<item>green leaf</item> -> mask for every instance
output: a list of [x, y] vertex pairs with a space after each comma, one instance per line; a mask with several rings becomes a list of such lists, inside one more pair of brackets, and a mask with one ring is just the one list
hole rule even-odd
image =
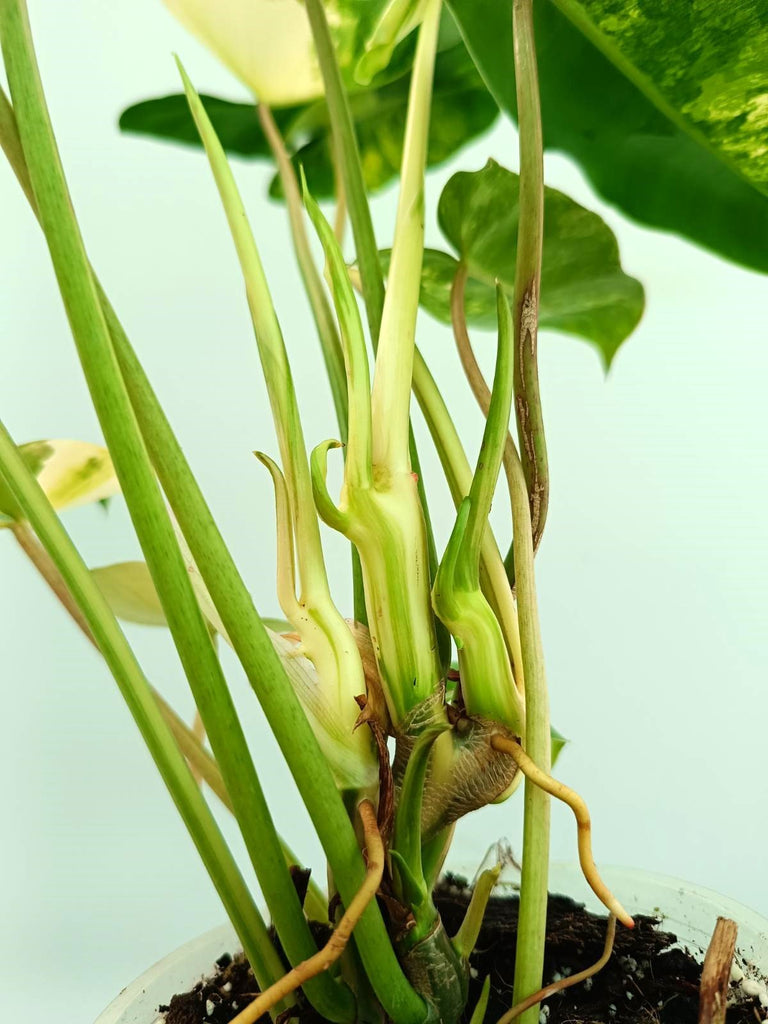
[[[140, 102], [124, 110], [119, 119], [119, 127], [124, 132], [153, 137], [201, 148], [201, 142], [185, 94], [179, 93]], [[271, 149], [259, 123], [256, 106], [251, 103], [234, 102], [201, 93], [200, 98], [220, 140], [228, 153], [244, 157], [271, 159]], [[292, 106], [273, 111], [273, 115], [282, 135], [286, 132], [292, 120], [303, 110], [309, 110], [312, 106]]]
[[[36, 477], [46, 496], [56, 510], [77, 506], [93, 502], [102, 502], [119, 492], [119, 484], [107, 449], [101, 446], [74, 440], [46, 440], [26, 443], [19, 446], [20, 453], [26, 465]], [[0, 480], [0, 527], [9, 526], [14, 522], [23, 518], [21, 511], [4, 483]]]
[[[462, 42], [437, 55], [432, 120], [428, 148], [428, 166], [442, 164], [462, 147], [490, 127], [499, 112]], [[406, 75], [380, 86], [352, 93], [349, 98], [356, 129], [366, 187], [370, 192], [383, 188], [399, 174], [410, 76]], [[304, 105], [272, 111], [297, 169], [302, 166], [311, 192], [318, 199], [331, 197], [335, 192], [330, 121], [324, 98]], [[142, 102], [123, 111], [119, 122], [121, 130], [200, 147], [200, 143], [184, 95], [173, 95]], [[228, 102], [211, 96], [200, 97], [226, 152], [254, 159], [271, 159], [271, 152], [261, 129], [254, 104]], [[270, 195], [280, 199], [283, 194], [278, 175], [271, 182]]]
[[552, 726], [550, 727], [551, 747], [551, 757], [552, 767], [554, 767], [562, 751], [569, 741], [566, 737], [561, 734], [558, 730]]
[[[768, 7], [760, 0], [743, 0], [739, 4], [619, 2], [615, 0], [535, 0], [535, 23], [545, 148], [566, 152], [579, 163], [598, 193], [640, 223], [675, 233], [747, 267], [768, 273], [768, 198], [758, 190], [768, 187], [768, 148], [764, 145], [768, 123], [768, 61], [764, 58], [768, 36]], [[516, 108], [511, 10], [513, 0], [448, 0], [469, 49], [500, 106], [515, 118]]]
[[[618, 347], [634, 329], [643, 313], [644, 299], [642, 284], [622, 271], [616, 239], [602, 219], [554, 189], [546, 188], [540, 313], [539, 326], [583, 337], [597, 347], [605, 364], [609, 365]], [[459, 172], [448, 181], [439, 200], [438, 216], [442, 231], [458, 252], [458, 259], [436, 250], [426, 250], [422, 275], [421, 304], [436, 318], [450, 323], [450, 289], [460, 261], [467, 264], [469, 272], [466, 288], [466, 313], [469, 324], [494, 330], [496, 325], [495, 282], [498, 278], [509, 298], [513, 297], [518, 224], [519, 177], [492, 160], [479, 172]]]
[[[427, 152], [427, 166], [432, 167], [445, 162], [473, 139], [485, 132], [495, 121], [498, 111], [462, 43], [437, 55]], [[410, 76], [406, 76], [379, 88], [351, 95], [350, 100], [366, 187], [369, 192], [378, 191], [397, 177], [400, 171]], [[311, 191], [316, 198], [331, 197], [334, 191], [330, 124], [325, 124], [294, 154], [294, 163], [303, 167]], [[279, 182], [276, 177], [270, 188], [270, 195], [280, 196]]]
[[768, 195], [768, 58], [768, 8], [763, 0], [740, 0], [739, 4], [715, 3], [683, 3], [651, 4], [640, 0], [557, 0], [558, 6], [605, 55], [631, 79], [656, 106], [725, 161], [755, 187]]
[[92, 569], [92, 574], [100, 590], [116, 617], [124, 621], [151, 626], [167, 626], [167, 620], [146, 563], [139, 561], [129, 561]]
[[485, 1017], [488, 1005], [490, 993], [490, 986], [491, 978], [489, 973], [484, 980], [480, 995], [470, 1018], [470, 1024], [484, 1024]]

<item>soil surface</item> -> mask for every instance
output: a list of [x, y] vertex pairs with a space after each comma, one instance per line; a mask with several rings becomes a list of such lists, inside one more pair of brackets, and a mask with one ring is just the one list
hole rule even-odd
[[[701, 966], [691, 954], [674, 946], [677, 937], [661, 928], [654, 918], [637, 917], [634, 931], [618, 928], [613, 955], [607, 966], [591, 979], [555, 995], [541, 1005], [540, 1024], [698, 1024], [698, 994]], [[492, 1024], [511, 1006], [518, 906], [515, 896], [492, 897], [476, 951], [471, 958], [470, 993], [464, 1020], [468, 1022], [486, 976], [491, 975], [491, 993], [485, 1023]], [[254, 997], [259, 990], [244, 958], [225, 956], [217, 963], [215, 974], [190, 992], [174, 996], [169, 1006], [159, 1007], [166, 1024], [228, 1024]], [[549, 903], [544, 983], [582, 970], [600, 958], [605, 942], [605, 919], [585, 912], [584, 907], [564, 897], [553, 896]], [[457, 931], [469, 901], [469, 892], [462, 880], [449, 876], [442, 884], [435, 899], [449, 935]], [[755, 1024], [766, 1017], [757, 1000], [743, 1000], [728, 1008], [727, 1024]], [[299, 1024], [319, 1024], [320, 1019], [309, 1006], [299, 1006]], [[267, 1015], [260, 1021], [270, 1024]]]

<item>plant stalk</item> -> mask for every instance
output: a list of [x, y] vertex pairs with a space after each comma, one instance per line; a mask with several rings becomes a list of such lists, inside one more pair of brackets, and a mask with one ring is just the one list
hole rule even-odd
[[[537, 331], [543, 231], [543, 147], [533, 20], [532, 0], [513, 0], [514, 55], [518, 110], [520, 161], [520, 207], [514, 301], [515, 363], [515, 398], [521, 453], [512, 500], [514, 561], [525, 684], [526, 710], [525, 751], [539, 768], [548, 774], [551, 770], [551, 740], [547, 686], [535, 588], [534, 553], [545, 520], [548, 497], [548, 480], [537, 372]], [[541, 987], [543, 974], [549, 860], [550, 798], [526, 777], [525, 781], [523, 847], [520, 906], [513, 1001], [519, 1003]], [[538, 1010], [534, 1007], [523, 1014], [521, 1024], [538, 1024]]]
[[[333, 138], [334, 154], [338, 161], [355, 247], [372, 348], [377, 353], [385, 296], [382, 269], [374, 232], [351, 111], [334, 50], [322, 0], [307, 0], [306, 6], [323, 78]], [[415, 476], [427, 539], [427, 560], [431, 583], [437, 570], [437, 551], [417, 449], [411, 428], [409, 434], [410, 468]], [[451, 641], [447, 630], [437, 621], [436, 626], [437, 647], [442, 671], [447, 670], [450, 662]]]
[[[415, 353], [413, 379], [413, 390], [436, 448], [456, 509], [469, 493], [472, 480], [472, 470], [452, 418], [426, 363], [417, 346]], [[490, 525], [487, 525], [482, 542], [480, 563], [481, 585], [501, 626], [509, 653], [518, 690], [522, 691], [524, 675], [519, 633], [518, 615], [500, 552]]]
[[424, 242], [424, 181], [435, 61], [442, 0], [426, 0], [411, 76], [401, 171], [400, 188], [392, 252], [377, 352], [372, 394], [373, 456], [375, 465], [394, 474], [410, 471], [408, 436], [416, 322], [418, 310]]
[[534, 549], [538, 549], [546, 519], [549, 500], [549, 472], [538, 376], [538, 315], [543, 237], [544, 197], [543, 164], [543, 141], [533, 18], [533, 0], [514, 0], [512, 6], [520, 163], [518, 241], [515, 274], [515, 301], [514, 308], [517, 356], [515, 370], [515, 407], [521, 459], [529, 492]]
[[[340, 889], [346, 906], [362, 883], [365, 871], [353, 827], [304, 711], [284, 677], [283, 669], [263, 626], [251, 598], [140, 363], [111, 307], [106, 307], [109, 325], [133, 405], [148, 441], [154, 466], [232, 643], [297, 784]], [[422, 1024], [426, 1011], [423, 1003], [407, 982], [396, 960], [378, 906], [371, 904], [356, 927], [355, 940], [378, 997], [389, 1016], [407, 1024]]]
[[[296, 174], [282, 137], [269, 107], [260, 102], [257, 108], [260, 123], [276, 163], [285, 198], [294, 250], [314, 318], [330, 384], [341, 441], [346, 443], [348, 402], [344, 360], [338, 332], [329, 301], [311, 251], [304, 218], [304, 209]], [[354, 615], [355, 621], [367, 626], [367, 615], [359, 556], [352, 545], [352, 564]], [[337, 191], [338, 195], [335, 232], [340, 243], [346, 211], [345, 191], [339, 168], [339, 161], [335, 159]]]
[[[286, 680], [282, 666], [174, 434], [106, 294], [94, 275], [98, 295], [133, 403], [150, 447], [155, 467], [194, 554], [216, 606], [221, 609], [226, 629], [302, 795], [334, 874], [340, 878], [341, 898], [351, 900], [364, 877], [364, 868], [353, 828], [304, 712]], [[369, 977], [373, 980], [380, 1003], [390, 1017], [406, 1024], [423, 1024], [427, 1011], [424, 1003], [408, 983], [396, 959], [377, 905], [369, 906], [358, 925], [355, 938]], [[29, 177], [22, 151], [9, 144], [8, 149], [18, 157], [12, 166], [23, 188]], [[38, 213], [33, 191], [25, 189], [34, 213]], [[11, 132], [19, 135], [11, 110]]]
[[[232, 803], [216, 760], [206, 748], [196, 730], [188, 726], [154, 686], [148, 684], [164, 720], [197, 781], [204, 781], [225, 807], [234, 814]], [[101, 654], [101, 650], [85, 618], [54, 561], [26, 523], [17, 523], [11, 528], [14, 536], [27, 557], [91, 645]], [[327, 922], [327, 900], [318, 885], [310, 878], [304, 902], [304, 910], [311, 921]], [[300, 860], [287, 846], [284, 840], [279, 838], [287, 866], [300, 865]], [[197, 712], [196, 724], [201, 721]]]
[[[462, 366], [471, 390], [484, 416], [487, 418], [491, 403], [491, 392], [475, 356], [467, 328], [465, 309], [465, 293], [468, 271], [465, 264], [461, 264], [456, 273], [451, 290], [451, 318], [455, 342]], [[502, 463], [511, 501], [511, 490], [514, 471], [514, 463], [517, 458], [513, 439], [508, 431], [505, 444]], [[514, 572], [510, 573], [508, 568], [509, 581], [514, 584]]]
[[[111, 610], [36, 480], [25, 465], [4, 425], [0, 422], [0, 473], [35, 531], [78, 611], [77, 621], [87, 628], [87, 633], [104, 657], [208, 872], [245, 949], [260, 985], [273, 983], [284, 972], [265, 925], [221, 833], [164, 720], [149, 686]], [[52, 571], [45, 572], [46, 581], [52, 577]]]
[[[69, 194], [50, 121], [35, 57], [25, 0], [0, 0], [0, 29], [4, 59], [23, 150], [58, 284], [97, 415], [102, 427], [133, 522], [183, 666], [230, 795], [244, 840], [288, 957], [299, 962], [317, 950], [295, 891], [229, 690], [184, 564], [116, 359]], [[312, 980], [306, 996], [331, 1020], [345, 1022], [355, 1016], [352, 993], [335, 985], [329, 977]]]

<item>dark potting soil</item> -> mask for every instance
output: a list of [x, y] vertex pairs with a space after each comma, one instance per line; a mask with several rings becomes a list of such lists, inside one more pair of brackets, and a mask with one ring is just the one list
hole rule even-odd
[[[541, 1006], [547, 1024], [697, 1024], [701, 964], [688, 952], [674, 947], [676, 936], [663, 930], [655, 918], [637, 916], [634, 931], [618, 928], [613, 955], [606, 967], [594, 977], [546, 1000]], [[486, 976], [491, 975], [491, 992], [485, 1022], [494, 1024], [511, 1005], [518, 906], [516, 896], [495, 896], [490, 901], [478, 944], [471, 960], [471, 980], [465, 1022], [469, 1020]], [[159, 1008], [165, 1015], [165, 1024], [228, 1024], [255, 996], [259, 989], [243, 956], [224, 956], [216, 965], [216, 973], [187, 993], [173, 996], [169, 1006]], [[583, 906], [567, 898], [554, 895], [549, 902], [544, 982], [576, 972], [594, 963], [603, 953], [606, 919], [586, 912]], [[469, 901], [469, 891], [462, 880], [448, 876], [438, 891], [436, 902], [449, 935], [457, 931]], [[728, 1008], [727, 1024], [755, 1024], [763, 1018], [756, 1000], [746, 1000]], [[320, 1019], [307, 1004], [298, 1007], [299, 1024], [319, 1024]], [[260, 1021], [269, 1024], [265, 1015]]]

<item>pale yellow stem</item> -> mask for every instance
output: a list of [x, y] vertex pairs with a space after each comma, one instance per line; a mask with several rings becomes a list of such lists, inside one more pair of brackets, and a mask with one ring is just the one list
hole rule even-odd
[[582, 797], [567, 786], [540, 769], [517, 742], [499, 734], [494, 734], [491, 739], [491, 744], [494, 749], [507, 754], [513, 758], [520, 769], [529, 780], [545, 792], [570, 806], [576, 818], [578, 829], [578, 852], [580, 865], [586, 880], [599, 900], [628, 928], [634, 928], [633, 920], [601, 879], [592, 855], [591, 842], [591, 820], [587, 806]]
[[378, 828], [375, 810], [371, 801], [365, 799], [357, 807], [362, 820], [367, 858], [367, 871], [364, 883], [357, 892], [326, 945], [312, 957], [299, 964], [261, 994], [232, 1020], [231, 1024], [252, 1024], [288, 995], [312, 978], [326, 970], [339, 959], [347, 944], [357, 923], [368, 905], [375, 897], [381, 883], [385, 859], [383, 842]]

